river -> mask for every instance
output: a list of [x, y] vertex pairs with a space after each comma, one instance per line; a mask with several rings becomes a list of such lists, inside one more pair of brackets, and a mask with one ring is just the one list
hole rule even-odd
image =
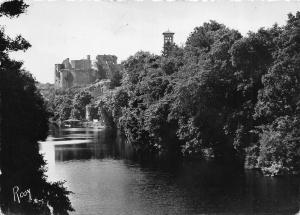
[[256, 171], [237, 171], [218, 165], [202, 162], [175, 161], [153, 162], [141, 162], [133, 152], [133, 148], [113, 136], [109, 130], [102, 130], [87, 128], [77, 128], [63, 129], [54, 128], [46, 141], [40, 144], [40, 150], [43, 154], [48, 164], [47, 176], [50, 181], [65, 180], [67, 188], [75, 193], [69, 196], [76, 211], [70, 214], [91, 215], [138, 215], [213, 214], [296, 214], [300, 207], [300, 177], [283, 177], [277, 178], [265, 177]]

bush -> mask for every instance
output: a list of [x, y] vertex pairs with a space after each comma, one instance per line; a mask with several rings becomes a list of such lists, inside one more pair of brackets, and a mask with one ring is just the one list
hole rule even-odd
[[298, 118], [294, 117], [287, 117], [281, 117], [275, 121], [272, 125], [264, 127], [263, 132], [261, 133], [259, 142], [260, 144], [260, 151], [258, 159], [259, 166], [262, 170], [264, 174], [268, 175], [272, 175], [293, 174], [299, 173], [300, 167], [300, 122]]

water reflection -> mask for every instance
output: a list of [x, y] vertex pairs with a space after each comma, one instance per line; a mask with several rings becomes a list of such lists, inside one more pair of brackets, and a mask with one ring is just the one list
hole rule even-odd
[[109, 130], [81, 129], [69, 129], [65, 130], [54, 131], [48, 141], [42, 144], [41, 150], [45, 153], [49, 166], [48, 174], [50, 179], [57, 180], [66, 180], [68, 188], [76, 193], [70, 197], [76, 210], [75, 214], [140, 214], [214, 214], [218, 213], [243, 214], [296, 214], [300, 204], [299, 178], [294, 177], [276, 178], [263, 177], [259, 172], [251, 171], [241, 171], [234, 168], [225, 167], [219, 164], [203, 162], [192, 162], [176, 160], [168, 160], [160, 161], [143, 159], [134, 152], [133, 147], [120, 140], [119, 136]]
[[[86, 159], [100, 159], [109, 158], [118, 159], [122, 158], [129, 159], [133, 157], [133, 147], [128, 144], [125, 144], [116, 133], [112, 130], [86, 129], [82, 128], [60, 129], [52, 127], [51, 131], [51, 135], [47, 138], [47, 144], [43, 144], [42, 147], [48, 147], [47, 154], [53, 154], [55, 150], [55, 160], [58, 161], [83, 160]], [[51, 152], [49, 145], [53, 147]]]

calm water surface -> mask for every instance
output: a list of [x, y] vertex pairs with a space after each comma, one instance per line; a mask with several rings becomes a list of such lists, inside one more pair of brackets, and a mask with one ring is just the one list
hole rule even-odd
[[71, 129], [53, 129], [46, 142], [41, 143], [41, 151], [48, 163], [48, 173], [49, 180], [66, 180], [66, 186], [75, 193], [69, 196], [75, 209], [73, 214], [102, 215], [133, 215], [198, 214], [296, 214], [300, 207], [300, 179], [295, 177], [277, 178], [264, 177], [254, 171], [246, 171], [242, 172], [203, 162], [183, 162], [165, 161], [163, 165], [159, 163], [140, 162], [135, 155], [132, 148], [113, 136], [110, 131], [85, 128]]

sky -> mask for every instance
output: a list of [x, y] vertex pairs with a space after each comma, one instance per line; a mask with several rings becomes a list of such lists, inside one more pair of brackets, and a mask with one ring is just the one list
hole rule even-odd
[[92, 61], [99, 54], [112, 54], [118, 56], [118, 62], [125, 60], [130, 56], [141, 50], [157, 54], [161, 53], [163, 42], [162, 32], [169, 30], [175, 33], [174, 42], [179, 45], [183, 45], [194, 28], [210, 20], [214, 20], [240, 32], [245, 36], [250, 31], [256, 31], [261, 27], [270, 28], [275, 22], [283, 26], [287, 19], [287, 14], [300, 11], [300, 1], [203, 1], [189, 0], [191, 1], [175, 0], [162, 1], [156, 0], [133, 1], [129, 0], [112, 1], [106, 0], [101, 1], [79, 0], [68, 1], [60, 0], [44, 1], [26, 1], [30, 5], [26, 13], [15, 19], [0, 18], [0, 25], [5, 26], [6, 33], [12, 37], [20, 34], [30, 42], [32, 47], [25, 52], [12, 53], [11, 58], [24, 61], [24, 68], [32, 73], [38, 82], [47, 83], [54, 83], [54, 64], [62, 62], [65, 58], [76, 59], [82, 59], [91, 54]]

